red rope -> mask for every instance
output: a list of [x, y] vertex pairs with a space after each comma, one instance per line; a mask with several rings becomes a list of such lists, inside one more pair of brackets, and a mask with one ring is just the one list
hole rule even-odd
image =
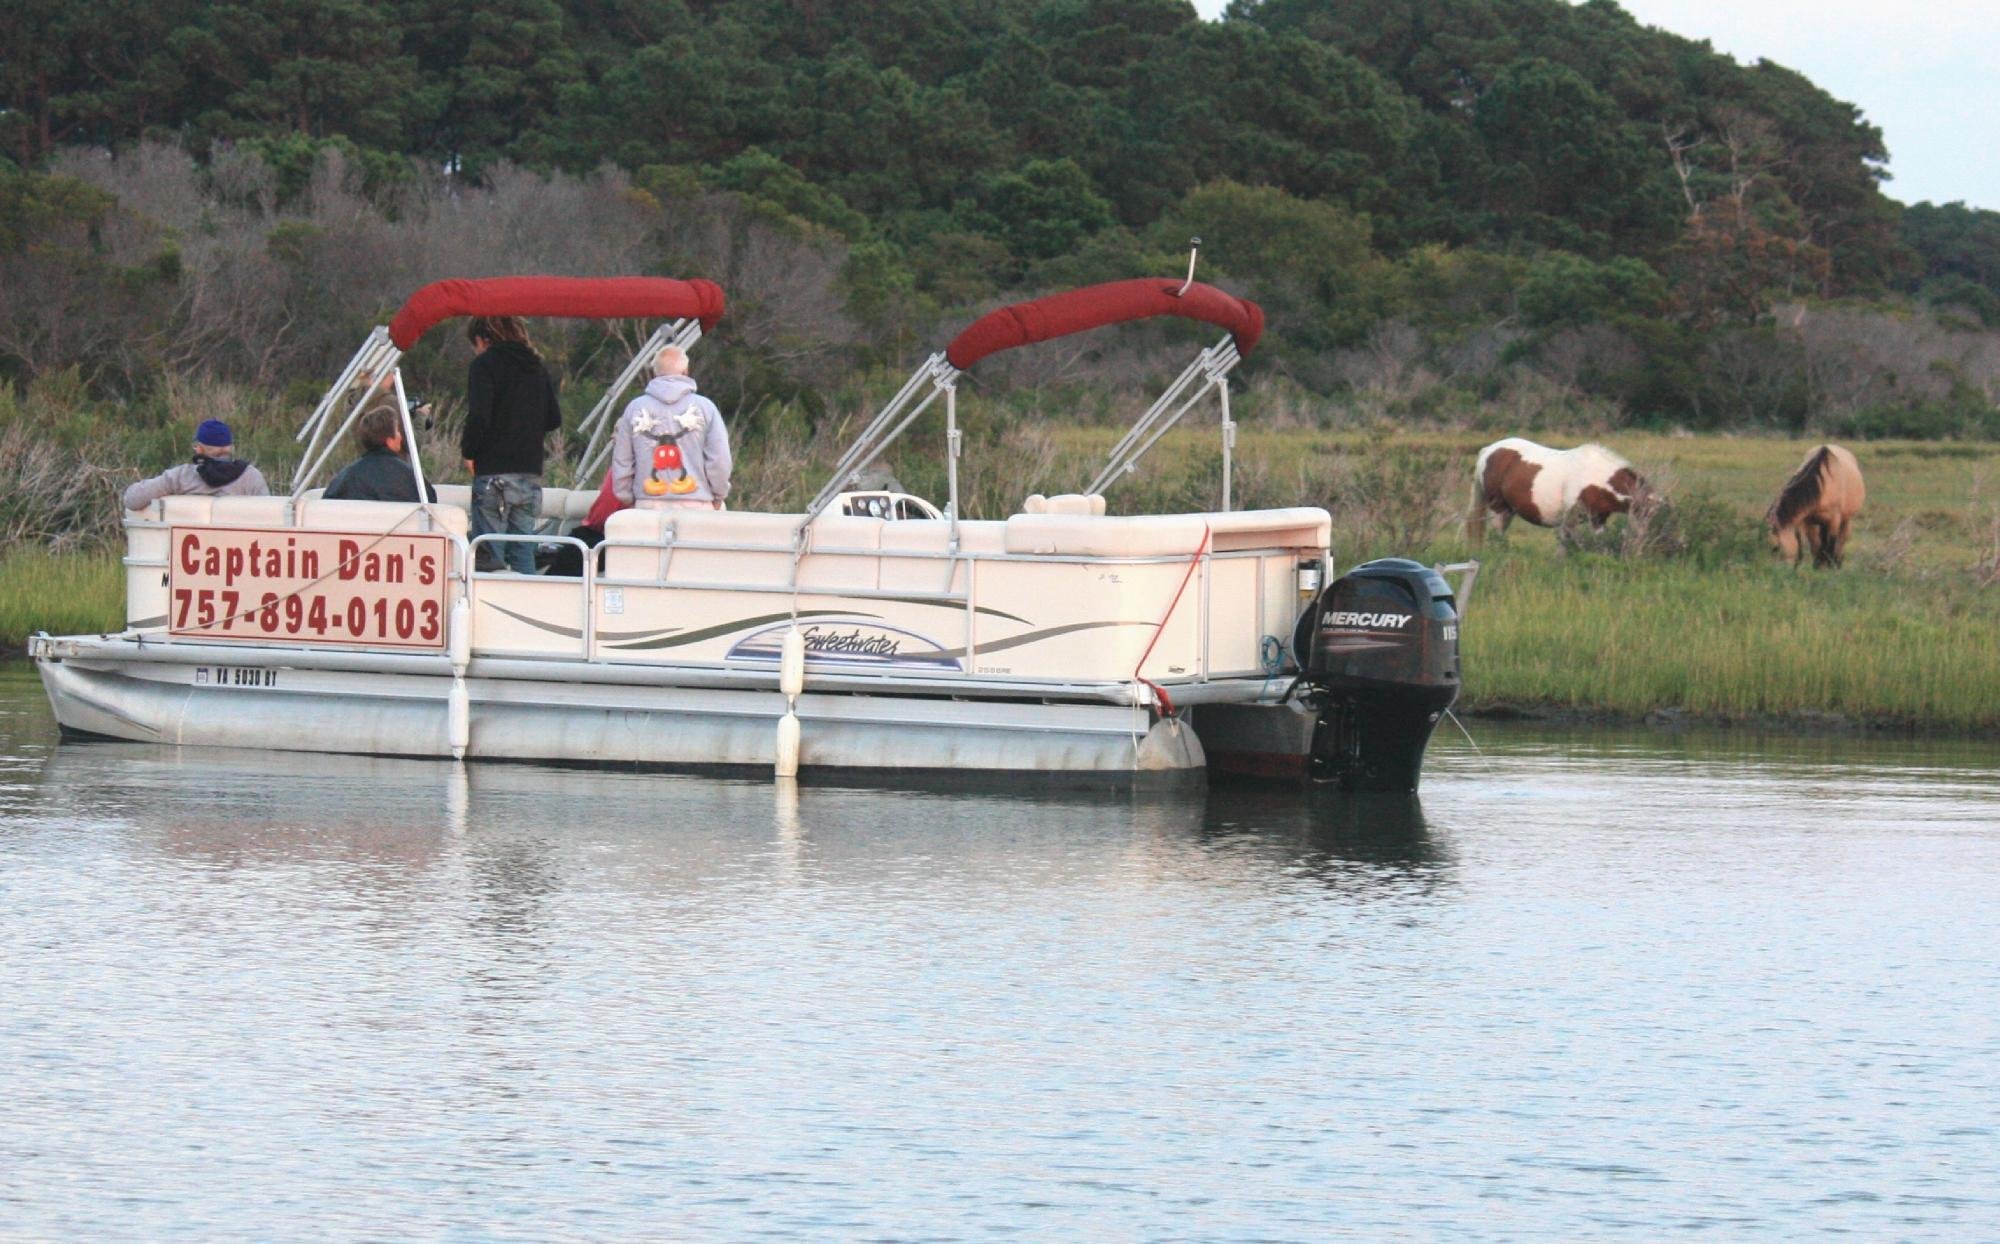
[[1211, 529], [1205, 526], [1203, 539], [1191, 558], [1188, 569], [1155, 633], [1135, 667], [1133, 678], [1152, 689], [1165, 715], [1171, 716], [1175, 711], [1173, 703], [1165, 688], [1143, 677], [1139, 672], [1150, 657], [1167, 624], [1170, 620], [1186, 588], [1208, 547], [1212, 533]]

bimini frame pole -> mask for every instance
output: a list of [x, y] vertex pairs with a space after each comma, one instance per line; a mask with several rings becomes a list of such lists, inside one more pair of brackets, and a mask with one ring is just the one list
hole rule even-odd
[[[369, 399], [374, 393], [393, 381], [397, 392], [401, 392], [399, 371], [396, 365], [402, 353], [392, 347], [383, 361], [387, 366], [374, 372], [371, 384], [360, 394], [339, 428], [319, 449], [317, 456], [313, 456], [311, 449], [294, 479], [292, 495], [295, 499], [308, 489], [312, 480], [324, 466], [354, 423]], [[315, 433], [313, 445], [318, 446], [321, 438]], [[408, 423], [408, 414], [405, 408], [404, 419]]]
[[939, 387], [943, 387], [946, 398], [947, 434], [946, 443], [947, 455], [948, 511], [950, 523], [950, 538], [953, 549], [957, 548], [957, 540], [960, 505], [958, 486], [958, 462], [961, 451], [961, 435], [956, 422], [956, 376], [939, 380]]
[[1226, 377], [1242, 359], [1233, 337], [1225, 336], [1219, 343], [1202, 351], [1116, 444], [1102, 470], [1084, 490], [1086, 495], [1100, 494], [1120, 476], [1130, 472], [1155, 443], [1212, 390], [1218, 391], [1221, 400], [1224, 474], [1222, 507], [1225, 512], [1231, 508], [1231, 480], [1235, 425], [1230, 418]]
[[421, 456], [405, 389], [398, 369], [392, 373], [395, 399], [398, 407], [406, 451], [415, 480], [419, 503], [428, 503], [429, 496]]
[[588, 441], [579, 462], [575, 478], [577, 486], [586, 487], [601, 475], [612, 448], [606, 435], [617, 423], [612, 412], [617, 409], [627, 389], [642, 372], [650, 367], [660, 351], [670, 345], [689, 352], [702, 336], [700, 321], [695, 319], [677, 319], [659, 326], [641, 346], [590, 412], [578, 425], [578, 432], [588, 434]]
[[365, 373], [377, 379], [400, 359], [401, 353], [391, 342], [386, 327], [377, 327], [372, 331], [329, 389], [324, 394], [314, 411], [295, 436], [295, 442], [310, 439], [301, 461], [311, 459], [318, 448], [325, 425], [332, 412], [358, 375]]
[[[873, 418], [841, 458], [828, 481], [805, 509], [808, 522], [824, 510], [841, 492], [846, 491], [851, 477], [875, 461], [941, 393], [947, 394], [948, 434], [955, 438], [955, 383], [961, 372], [950, 364], [944, 352], [937, 352], [923, 363], [893, 398]], [[953, 495], [950, 502], [956, 511], [955, 463], [950, 469]], [[948, 444], [948, 450], [955, 457], [954, 447]]]

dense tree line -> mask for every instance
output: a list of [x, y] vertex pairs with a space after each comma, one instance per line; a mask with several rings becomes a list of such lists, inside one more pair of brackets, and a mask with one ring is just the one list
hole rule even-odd
[[[1696, 422], [1802, 419], [1816, 400], [1801, 354], [1771, 331], [1774, 305], [1907, 294], [1974, 323], [2000, 324], [2000, 216], [1957, 206], [1902, 209], [1882, 192], [1888, 157], [1879, 130], [1798, 74], [1767, 62], [1744, 66], [1701, 43], [1642, 26], [1607, 0], [1236, 0], [1221, 21], [1205, 22], [1182, 0], [439, 0], [276, 0], [242, 3], [19, 0], [0, 13], [0, 144], [12, 166], [0, 188], [0, 264], [40, 246], [46, 281], [49, 237], [71, 238], [70, 279], [133, 291], [185, 259], [190, 240], [167, 226], [153, 251], [108, 257], [103, 182], [61, 177], [64, 151], [168, 144], [210, 172], [203, 194], [228, 203], [231, 177], [255, 164], [260, 211], [299, 227], [259, 231], [257, 245], [298, 265], [315, 252], [315, 186], [335, 158], [348, 186], [388, 218], [520, 169], [583, 179], [615, 166], [654, 204], [701, 203], [758, 221], [838, 264], [841, 309], [864, 342], [907, 343], [945, 316], [1013, 291], [1171, 268], [1190, 234], [1206, 238], [1213, 272], [1271, 304], [1273, 366], [1318, 392], [1353, 384], [1351, 358], [1399, 324], [1419, 332], [1434, 363], [1468, 354], [1560, 358], [1569, 380], [1642, 415]], [[1782, 374], [1753, 399], [1715, 380], [1717, 355], [1761, 350]]]

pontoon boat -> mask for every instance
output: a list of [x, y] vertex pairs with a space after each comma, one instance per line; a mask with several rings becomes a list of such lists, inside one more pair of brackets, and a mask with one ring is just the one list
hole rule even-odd
[[[459, 314], [664, 319], [582, 426], [589, 438], [577, 479], [596, 479], [626, 389], [663, 344], [693, 347], [723, 312], [723, 291], [705, 280], [514, 278], [428, 285], [365, 342], [299, 432], [307, 450], [290, 496], [169, 497], [126, 519], [127, 628], [117, 634], [34, 638], [29, 646], [65, 732], [157, 743], [414, 756], [822, 771], [978, 771], [1117, 776], [1225, 769], [1297, 775], [1310, 766], [1350, 787], [1413, 790], [1425, 740], [1457, 689], [1456, 618], [1444, 579], [1411, 563], [1328, 584], [1330, 520], [1323, 508], [1231, 509], [1229, 375], [1264, 327], [1257, 305], [1195, 281], [1126, 280], [1005, 307], [979, 319], [928, 360], [869, 423], [803, 513], [635, 508], [611, 515], [595, 549], [570, 534], [597, 490], [547, 488], [543, 534], [469, 536], [467, 487], [442, 485], [434, 505], [325, 500], [311, 487], [367, 400], [355, 388], [389, 387], [402, 407], [412, 468], [424, 472], [397, 362], [430, 327]], [[1185, 317], [1224, 329], [1132, 427], [1082, 494], [1028, 498], [1011, 518], [961, 517], [957, 383], [966, 370], [999, 351], [1154, 315]], [[1221, 412], [1222, 509], [1211, 513], [1111, 516], [1104, 495], [1175, 422], [1212, 394]], [[850, 483], [942, 396], [948, 497], [941, 511], [889, 492], [856, 509]], [[474, 569], [478, 544], [519, 539], [576, 546], [580, 576], [489, 574]]]

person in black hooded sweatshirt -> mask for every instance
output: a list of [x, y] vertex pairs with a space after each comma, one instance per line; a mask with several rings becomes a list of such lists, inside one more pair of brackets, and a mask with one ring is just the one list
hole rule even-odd
[[[539, 519], [545, 436], [561, 427], [561, 413], [553, 380], [534, 349], [521, 322], [515, 317], [472, 317], [466, 333], [475, 353], [468, 370], [468, 412], [461, 441], [462, 455], [473, 477], [471, 535], [498, 532], [532, 534]], [[526, 541], [506, 541], [481, 546], [477, 570], [494, 571], [509, 567], [520, 573], [535, 573], [534, 544]]]

